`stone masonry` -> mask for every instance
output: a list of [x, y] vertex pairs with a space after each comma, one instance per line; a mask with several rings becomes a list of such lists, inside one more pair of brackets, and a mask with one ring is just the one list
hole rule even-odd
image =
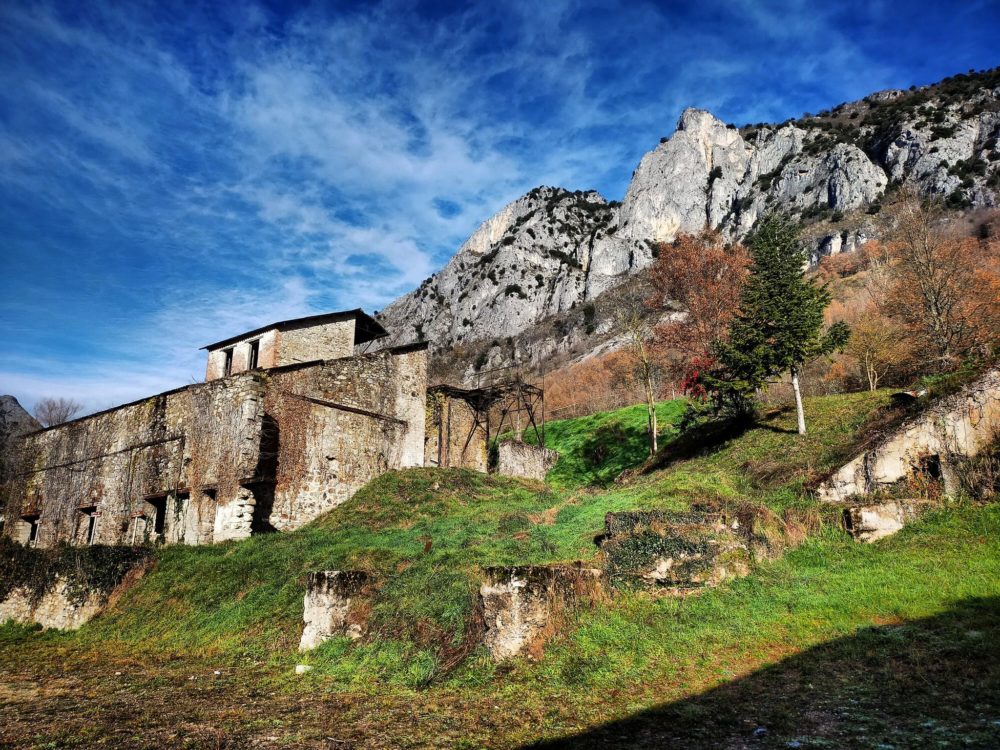
[[830, 502], [844, 502], [855, 496], [861, 496], [921, 472], [942, 481], [946, 493], [950, 494], [957, 489], [952, 470], [955, 459], [974, 456], [1000, 434], [1000, 370], [993, 369], [958, 393], [942, 399], [908, 422], [881, 442], [844, 465], [816, 490], [819, 499]]
[[[0, 489], [5, 495], [3, 533], [32, 546], [49, 547], [58, 544], [132, 544], [148, 542], [199, 544], [245, 538], [255, 532], [294, 529], [342, 503], [367, 482], [387, 470], [424, 465], [427, 347], [418, 344], [354, 356], [347, 335], [363, 345], [382, 329], [360, 311], [318, 317], [314, 331], [300, 321], [288, 321], [257, 331], [276, 340], [258, 347], [259, 367], [214, 378], [210, 356], [208, 380], [26, 435], [18, 441], [13, 477]], [[267, 367], [268, 360], [306, 357], [310, 338], [322, 353], [336, 352], [343, 356]], [[220, 343], [223, 349], [248, 338], [246, 334]], [[234, 370], [242, 365], [234, 350]]]

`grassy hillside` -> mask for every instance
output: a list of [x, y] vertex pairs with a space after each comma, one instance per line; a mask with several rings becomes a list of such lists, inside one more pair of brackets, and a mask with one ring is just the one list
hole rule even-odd
[[[625, 591], [604, 606], [579, 612], [536, 664], [523, 660], [497, 667], [463, 640], [483, 566], [593, 559], [606, 512], [635, 509], [682, 509], [707, 499], [729, 505], [749, 499], [779, 511], [810, 506], [802, 487], [851, 453], [868, 429], [884, 420], [885, 393], [809, 398], [810, 435], [794, 435], [794, 414], [780, 409], [746, 432], [722, 434], [699, 452], [673, 439], [670, 424], [681, 412], [677, 402], [660, 405], [667, 447], [659, 462], [615, 485], [614, 478], [645, 463], [642, 407], [549, 424], [546, 442], [563, 454], [547, 485], [453, 470], [407, 470], [378, 478], [340, 508], [299, 531], [207, 547], [165, 547], [154, 570], [112, 610], [75, 633], [41, 633], [9, 625], [0, 628], [0, 706], [22, 706], [14, 685], [73, 665], [94, 701], [112, 703], [121, 690], [106, 674], [112, 665], [129, 671], [134, 700], [155, 695], [163, 713], [151, 723], [166, 728], [188, 704], [178, 691], [175, 708], [162, 698], [210, 666], [227, 674], [253, 674], [256, 685], [270, 685], [271, 698], [248, 694], [241, 679], [220, 683], [214, 705], [228, 706], [232, 733], [266, 731], [293, 746], [323, 747], [324, 732], [367, 746], [504, 746], [580, 732], [578, 743], [657, 746], [675, 737], [690, 746], [742, 737], [764, 722], [773, 740], [854, 745], [874, 736], [896, 746], [910, 746], [928, 717], [953, 733], [992, 741], [998, 734], [1000, 665], [1000, 510], [964, 505], [944, 511], [875, 546], [857, 546], [831, 525], [779, 561], [761, 564], [751, 576], [695, 597], [674, 600]], [[305, 656], [296, 653], [306, 572], [317, 569], [360, 568], [381, 572], [385, 582], [372, 606], [373, 636], [357, 643], [337, 638]], [[48, 741], [79, 720], [60, 694], [47, 703], [50, 718], [20, 719], [11, 731]], [[293, 726], [258, 726], [249, 706], [273, 712], [286, 694], [298, 701], [335, 701], [336, 707], [303, 712]], [[601, 463], [593, 460], [593, 437], [603, 430], [610, 435]], [[291, 677], [291, 665], [305, 660], [315, 668], [307, 677]], [[949, 663], [948, 675], [939, 675], [928, 663], [935, 658]], [[818, 713], [806, 715], [801, 695], [816, 701]], [[150, 747], [176, 740], [150, 732]], [[960, 680], [967, 659], [973, 682]], [[388, 743], [368, 743], [373, 731]]]

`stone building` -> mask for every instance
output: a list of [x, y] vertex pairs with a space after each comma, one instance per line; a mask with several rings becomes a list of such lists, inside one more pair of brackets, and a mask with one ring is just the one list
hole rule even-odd
[[39, 546], [67, 543], [129, 544], [144, 541], [197, 544], [244, 538], [257, 531], [295, 529], [345, 501], [372, 478], [390, 469], [424, 465], [427, 356], [425, 344], [365, 352], [370, 343], [387, 335], [381, 325], [359, 309], [280, 322], [205, 347], [208, 351], [207, 380], [31, 433], [20, 439], [13, 476], [4, 487], [3, 534]]

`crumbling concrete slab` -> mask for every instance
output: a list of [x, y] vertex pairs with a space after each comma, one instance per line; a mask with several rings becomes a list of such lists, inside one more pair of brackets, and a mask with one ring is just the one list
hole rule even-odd
[[975, 456], [981, 450], [992, 443], [1000, 429], [1000, 370], [994, 369], [958, 393], [941, 399], [874, 446], [843, 466], [817, 488], [817, 498], [829, 502], [843, 502], [888, 486], [919, 473], [941, 481], [947, 494], [951, 494], [958, 489], [952, 469], [956, 459]]
[[747, 574], [755, 556], [767, 555], [766, 544], [755, 536], [752, 518], [741, 524], [735, 513], [731, 518], [720, 510], [684, 512], [654, 510], [610, 513], [605, 516], [605, 532], [599, 539], [609, 578], [619, 583], [662, 588], [678, 593], [689, 592]]
[[531, 479], [542, 481], [559, 459], [559, 453], [553, 450], [517, 441], [507, 441], [499, 444], [498, 451], [497, 473], [508, 476]]
[[857, 506], [846, 507], [843, 512], [843, 525], [846, 531], [859, 541], [870, 543], [897, 533], [907, 524], [929, 510], [939, 505], [935, 502], [921, 499], [903, 499]]
[[512, 658], [526, 652], [533, 657], [539, 656], [541, 647], [557, 628], [563, 612], [575, 606], [582, 600], [595, 600], [603, 597], [603, 571], [587, 567], [580, 563], [566, 565], [497, 567], [485, 569], [486, 579], [480, 589], [485, 625], [484, 643], [492, 658], [497, 661]]
[[304, 601], [304, 628], [299, 647], [300, 651], [313, 649], [332, 637], [345, 635], [353, 639], [360, 638], [365, 632], [367, 617], [367, 602], [377, 583], [377, 579], [373, 574], [363, 571], [333, 571], [313, 571], [308, 575], [307, 590]]
[[0, 623], [10, 620], [26, 624], [37, 624], [47, 628], [71, 630], [77, 629], [101, 612], [107, 603], [108, 596], [100, 592], [89, 593], [83, 599], [72, 596], [65, 581], [58, 580], [39, 598], [35, 598], [27, 588], [21, 587], [15, 588], [0, 603]]

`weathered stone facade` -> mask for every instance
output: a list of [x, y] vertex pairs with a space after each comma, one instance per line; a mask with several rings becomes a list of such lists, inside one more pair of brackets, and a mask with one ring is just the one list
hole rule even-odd
[[532, 479], [543, 481], [547, 473], [555, 465], [559, 458], [559, 452], [539, 446], [532, 445], [514, 440], [499, 443], [498, 452], [497, 473], [508, 476]]
[[376, 583], [375, 575], [362, 571], [317, 571], [309, 574], [304, 602], [304, 627], [299, 649], [303, 651], [315, 648], [331, 638], [340, 635], [356, 639], [363, 635], [366, 627], [367, 609], [364, 605]]
[[208, 352], [206, 382], [253, 369], [264, 369], [320, 360], [337, 359], [352, 356], [357, 347], [388, 335], [379, 323], [359, 309], [275, 323], [204, 347]]
[[946, 493], [953, 493], [957, 488], [952, 469], [956, 459], [974, 456], [1000, 434], [1000, 370], [994, 369], [955, 395], [943, 398], [874, 447], [864, 452], [842, 467], [817, 489], [819, 499], [830, 502], [842, 502], [893, 484], [918, 472], [942, 481]]
[[[245, 538], [253, 532], [296, 528], [342, 503], [369, 480], [390, 469], [423, 465], [425, 428], [426, 346], [418, 345], [359, 355], [248, 371], [175, 390], [24, 436], [20, 441], [16, 471], [3, 488], [6, 495], [4, 534], [42, 548], [58, 544], [132, 544], [148, 541], [197, 544]], [[339, 336], [350, 356], [345, 330], [354, 338], [353, 313], [344, 322], [324, 322], [317, 333], [321, 349]], [[303, 353], [309, 335], [294, 325], [282, 324], [300, 340], [292, 351]]]

